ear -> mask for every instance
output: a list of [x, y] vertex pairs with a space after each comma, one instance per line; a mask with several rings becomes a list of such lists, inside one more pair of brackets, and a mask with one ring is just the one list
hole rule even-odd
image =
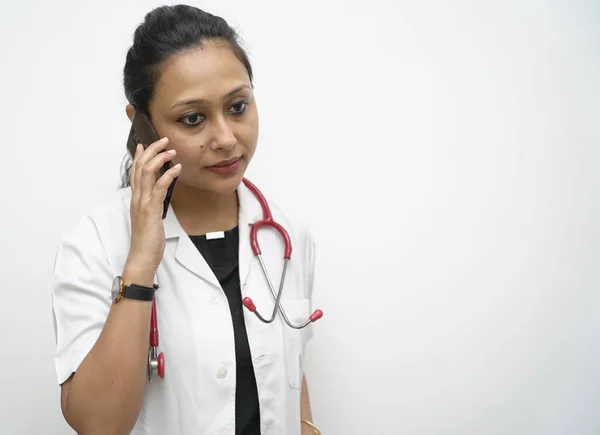
[[132, 122], [135, 114], [135, 107], [132, 105], [130, 104], [126, 106], [126, 112], [128, 119], [129, 117], [130, 122]]

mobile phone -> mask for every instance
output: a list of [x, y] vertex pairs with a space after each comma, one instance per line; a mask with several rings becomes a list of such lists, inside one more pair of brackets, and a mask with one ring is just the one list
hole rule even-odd
[[[160, 139], [153, 127], [148, 116], [143, 113], [136, 111], [132, 123], [127, 142], [127, 148], [131, 155], [134, 155], [138, 144], [141, 143], [146, 150], [149, 146]], [[169, 207], [172, 195], [177, 181], [177, 176], [169, 185], [163, 204], [163, 211], [162, 220], [166, 217]], [[159, 171], [157, 179], [159, 178], [168, 170], [173, 167], [173, 163], [170, 161], [165, 163]]]

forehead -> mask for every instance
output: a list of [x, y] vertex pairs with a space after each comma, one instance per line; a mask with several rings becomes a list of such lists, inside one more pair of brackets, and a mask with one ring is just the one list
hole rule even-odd
[[201, 47], [196, 47], [172, 56], [165, 61], [160, 70], [160, 74], [155, 86], [153, 102], [160, 106], [173, 103], [179, 100], [187, 98], [200, 98], [217, 101], [234, 88], [244, 83], [250, 85], [249, 77], [244, 65], [237, 57], [228, 43], [219, 41], [208, 41]]

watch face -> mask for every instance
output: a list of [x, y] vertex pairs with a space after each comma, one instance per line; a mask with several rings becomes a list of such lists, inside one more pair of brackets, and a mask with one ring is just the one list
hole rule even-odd
[[119, 294], [120, 290], [120, 284], [121, 280], [120, 276], [118, 276], [114, 279], [111, 291], [111, 297], [113, 301], [116, 299]]

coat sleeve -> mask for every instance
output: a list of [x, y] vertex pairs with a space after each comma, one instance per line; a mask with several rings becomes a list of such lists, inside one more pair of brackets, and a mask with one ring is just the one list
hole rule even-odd
[[102, 241], [96, 226], [91, 217], [85, 216], [60, 241], [55, 258], [51, 296], [56, 345], [55, 364], [58, 383], [62, 384], [76, 371], [96, 342], [103, 328], [111, 306], [111, 289], [113, 278]]

